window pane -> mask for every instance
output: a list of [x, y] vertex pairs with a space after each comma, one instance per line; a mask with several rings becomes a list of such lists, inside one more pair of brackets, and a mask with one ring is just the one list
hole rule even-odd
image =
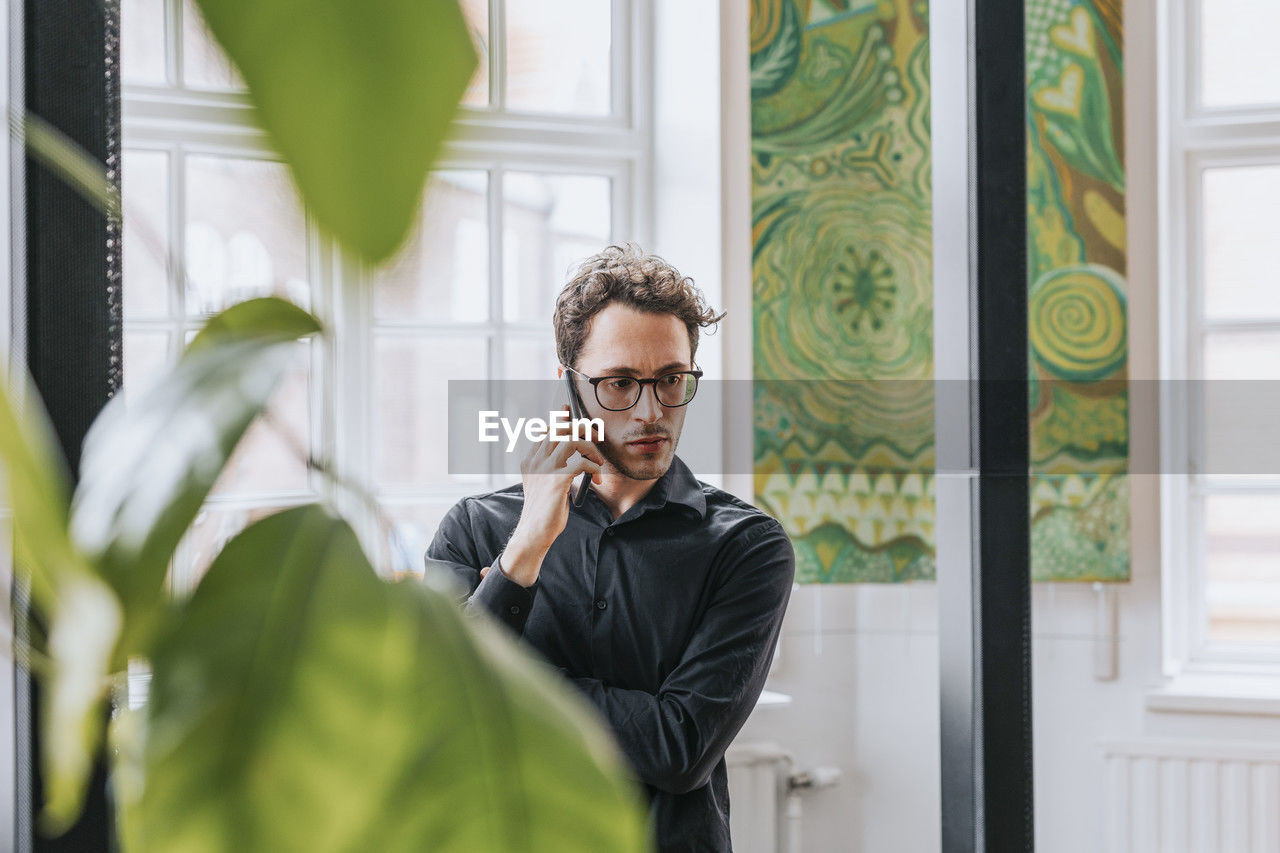
[[[1280, 240], [1276, 239], [1276, 223], [1280, 216], [1280, 165], [1256, 166], [1206, 169], [1203, 176], [1204, 203], [1205, 299], [1204, 310], [1209, 318], [1280, 318], [1280, 289], [1277, 285], [1275, 270], [1280, 268]], [[1280, 56], [1276, 67], [1280, 70]]]
[[168, 363], [168, 347], [169, 335], [165, 332], [151, 332], [129, 331], [124, 334], [124, 371], [123, 392], [129, 405], [138, 400], [163, 375]]
[[1205, 335], [1204, 368], [1204, 378], [1211, 380], [1233, 380], [1280, 379], [1280, 332], [1231, 332]]
[[1280, 65], [1280, 42], [1275, 37], [1280, 28], [1280, 4], [1273, 0], [1201, 0], [1202, 99], [1205, 106], [1222, 107], [1280, 103], [1280, 75], [1274, 72]]
[[212, 313], [249, 298], [273, 294], [283, 296], [305, 307], [309, 306], [305, 220], [285, 165], [273, 162], [212, 156], [191, 156], [186, 159], [187, 186], [185, 251], [188, 281], [187, 306], [188, 314]]
[[609, 240], [611, 232], [611, 183], [608, 178], [596, 176], [572, 176], [517, 172], [505, 174], [503, 189], [504, 217], [503, 251], [504, 267], [504, 319], [510, 320], [545, 322], [550, 327], [556, 297], [576, 265], [585, 257], [598, 252]]
[[186, 86], [195, 88], [229, 90], [241, 90], [245, 88], [243, 81], [220, 47], [208, 32], [198, 10], [190, 0], [184, 0], [182, 21], [183, 55], [183, 81]]
[[513, 110], [539, 112], [607, 115], [611, 109], [611, 81], [610, 58], [611, 24], [610, 3], [605, 0], [508, 0], [506, 5], [507, 51], [507, 106]]
[[162, 84], [166, 83], [165, 58], [165, 25], [164, 0], [122, 0], [120, 16], [121, 36], [121, 70], [124, 81], [149, 84]]
[[375, 311], [380, 318], [429, 320], [482, 321], [487, 320], [489, 307], [489, 284], [487, 204], [488, 176], [482, 171], [435, 172], [427, 188], [423, 210], [415, 224], [405, 246], [392, 263], [376, 274], [374, 295]]
[[212, 494], [222, 496], [247, 496], [287, 492], [301, 492], [309, 489], [309, 474], [305, 458], [311, 447], [311, 343], [299, 342], [293, 364], [275, 391], [264, 415], [252, 424], [219, 477]]
[[1208, 608], [1210, 640], [1219, 642], [1280, 644], [1280, 495], [1210, 495], [1205, 500], [1206, 560], [1206, 596]]
[[1192, 387], [1199, 392], [1204, 428], [1203, 458], [1198, 470], [1208, 475], [1229, 475], [1250, 474], [1280, 475], [1276, 449], [1274, 424], [1280, 421], [1280, 397], [1275, 380], [1280, 379], [1280, 333], [1232, 332], [1205, 335], [1203, 376], [1207, 381]]
[[462, 99], [464, 105], [483, 107], [489, 105], [489, 31], [488, 0], [462, 0], [461, 7], [470, 29], [478, 58], [477, 69]]
[[448, 379], [485, 379], [488, 375], [487, 341], [482, 338], [470, 339], [384, 336], [376, 339], [374, 347], [374, 464], [377, 483], [382, 486], [407, 487], [460, 482], [484, 482], [484, 477], [475, 475], [450, 477], [448, 473]]
[[534, 340], [509, 338], [505, 344], [505, 378], [519, 380], [553, 380], [559, 363], [553, 338], [550, 334], [546, 337]]
[[123, 152], [122, 195], [124, 219], [123, 250], [123, 306], [125, 316], [129, 318], [166, 316], [170, 312], [168, 275], [166, 258], [169, 252], [168, 203], [169, 196], [168, 155], [162, 152], [132, 150]]

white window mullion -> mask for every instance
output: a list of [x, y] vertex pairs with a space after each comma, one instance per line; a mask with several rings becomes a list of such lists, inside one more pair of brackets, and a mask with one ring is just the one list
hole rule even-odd
[[632, 88], [632, 71], [634, 64], [632, 55], [633, 39], [628, 36], [635, 31], [631, 18], [632, 4], [627, 0], [609, 0], [611, 4], [611, 49], [610, 53], [611, 71], [610, 114], [614, 121], [633, 127], [637, 124], [637, 112], [639, 105]]
[[[334, 463], [332, 449], [333, 420], [329, 416], [333, 411], [330, 400], [334, 393], [334, 377], [330, 371], [329, 341], [323, 335], [313, 337], [309, 345], [308, 434], [302, 438], [307, 444], [307, 455], [314, 454], [321, 463], [330, 466]], [[332, 323], [336, 304], [332, 290], [333, 276], [326, 261], [323, 242], [308, 211], [303, 211], [306, 252], [306, 269], [310, 309], [326, 327]], [[324, 477], [317, 475], [308, 465], [308, 483], [319, 498], [333, 500], [333, 490]]]
[[[187, 313], [187, 274], [185, 241], [186, 209], [185, 154], [182, 146], [176, 144], [170, 147], [169, 166], [170, 205], [169, 212], [169, 257], [166, 261], [170, 286], [175, 289], [171, 293], [171, 306], [179, 326], [186, 321]], [[179, 334], [178, 351], [184, 349], [185, 343]]]
[[490, 62], [489, 68], [490, 78], [491, 107], [498, 112], [505, 112], [507, 99], [506, 48], [506, 25], [505, 0], [489, 0], [489, 42]]
[[[505, 302], [506, 298], [505, 227], [505, 164], [499, 163], [489, 171], [487, 204], [489, 265], [489, 316], [492, 331], [487, 348], [489, 364], [487, 374], [494, 382], [490, 382], [488, 405], [495, 410], [500, 409], [502, 401], [498, 399], [498, 391], [506, 374]], [[490, 487], [496, 485], [496, 473], [501, 460], [496, 443], [489, 451], [490, 460], [487, 481]]]
[[182, 14], [182, 0], [164, 0], [164, 9], [166, 28], [166, 49], [165, 53], [166, 63], [166, 76], [169, 86], [178, 86], [182, 79], [181, 71], [183, 63]]
[[[333, 379], [332, 416], [335, 429], [332, 460], [337, 473], [372, 495], [376, 494], [372, 436], [375, 384], [372, 380], [373, 362], [371, 357], [373, 332], [372, 284], [361, 263], [331, 244], [329, 252], [334, 273], [331, 281], [335, 310], [332, 318], [333, 362]], [[381, 552], [383, 535], [374, 513], [358, 496], [350, 495], [341, 499], [340, 506], [354, 520], [357, 532], [375, 559]]]

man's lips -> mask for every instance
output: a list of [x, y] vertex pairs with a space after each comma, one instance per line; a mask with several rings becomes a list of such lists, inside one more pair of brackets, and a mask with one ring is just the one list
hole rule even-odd
[[626, 446], [642, 450], [656, 450], [668, 439], [664, 436], [654, 436], [652, 437], [626, 442]]

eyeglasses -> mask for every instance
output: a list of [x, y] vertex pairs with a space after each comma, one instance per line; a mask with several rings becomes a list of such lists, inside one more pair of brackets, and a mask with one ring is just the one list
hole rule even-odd
[[586, 380], [593, 386], [597, 401], [602, 408], [611, 411], [623, 411], [631, 409], [638, 403], [645, 385], [652, 385], [657, 401], [665, 407], [680, 407], [688, 404], [695, 396], [699, 379], [704, 373], [700, 370], [674, 371], [654, 378], [640, 379], [624, 375], [612, 376], [590, 377], [566, 366], [564, 369]]

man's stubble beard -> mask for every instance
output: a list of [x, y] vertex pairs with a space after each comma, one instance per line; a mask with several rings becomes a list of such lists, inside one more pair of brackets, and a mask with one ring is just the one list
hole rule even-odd
[[621, 455], [625, 450], [625, 446], [619, 447], [607, 442], [597, 442], [596, 446], [608, 465], [623, 476], [636, 480], [652, 480], [660, 478], [668, 470], [674, 459], [675, 452], [680, 436], [679, 434], [661, 433], [668, 438], [668, 445], [661, 459], [656, 459], [645, 463], [641, 469], [628, 465]]

